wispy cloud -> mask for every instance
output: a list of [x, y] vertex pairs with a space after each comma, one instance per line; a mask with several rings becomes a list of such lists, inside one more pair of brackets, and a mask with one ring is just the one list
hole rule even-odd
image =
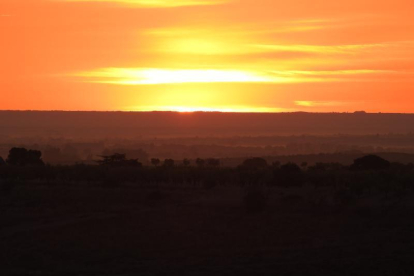
[[115, 3], [134, 6], [152, 8], [170, 8], [188, 6], [197, 6], [216, 5], [223, 4], [231, 0], [61, 0], [59, 1], [72, 2], [102, 2]]
[[87, 82], [105, 83], [123, 85], [144, 85], [167, 84], [190, 83], [214, 83], [259, 82], [267, 82], [271, 81], [268, 77], [250, 72], [234, 70], [199, 69], [168, 69], [146, 68], [104, 68], [98, 70], [74, 74], [74, 76], [81, 77]]
[[282, 53], [296, 53], [302, 55], [314, 55], [345, 56], [355, 56], [363, 54], [365, 57], [374, 55], [378, 56], [378, 53], [391, 51], [395, 52], [404, 48], [412, 46], [412, 42], [386, 42], [359, 44], [296, 44], [285, 41], [275, 41], [275, 37], [267, 37], [267, 33], [273, 33], [285, 29], [289, 32], [299, 31], [298, 28], [304, 31], [302, 28], [317, 28], [321, 27], [317, 25], [314, 26], [298, 25], [291, 23], [279, 28], [255, 29], [255, 26], [247, 26], [243, 29], [237, 28], [206, 28], [198, 27], [150, 29], [143, 32], [147, 39], [154, 42], [150, 51], [171, 54], [200, 55], [250, 55]]
[[371, 44], [349, 45], [281, 45], [273, 44], [275, 45], [267, 44], [257, 44], [252, 46], [260, 51], [277, 52], [301, 52], [310, 53], [333, 54], [346, 54], [359, 53], [363, 51], [367, 51], [371, 50], [375, 48], [384, 48], [388, 46], [387, 44]]
[[295, 103], [297, 106], [306, 107], [327, 107], [340, 106], [345, 104], [344, 102], [332, 101], [295, 101]]
[[283, 76], [299, 76], [297, 75], [306, 76], [339, 76], [360, 75], [372, 74], [391, 73], [397, 73], [396, 71], [386, 70], [364, 70], [358, 69], [360, 70], [342, 70], [320, 71], [300, 71], [296, 70], [284, 71], [274, 71], [271, 73], [277, 74]]
[[384, 73], [390, 73], [389, 71], [375, 70], [354, 70], [332, 71], [259, 71], [238, 70], [228, 69], [183, 69], [149, 68], [102, 68], [97, 70], [70, 74], [71, 77], [77, 78], [84, 82], [112, 84], [119, 85], [148, 85], [171, 84], [196, 83], [294, 83], [317, 82], [328, 82], [341, 81], [346, 76], [347, 81], [351, 76], [357, 80], [364, 75], [374, 75]]

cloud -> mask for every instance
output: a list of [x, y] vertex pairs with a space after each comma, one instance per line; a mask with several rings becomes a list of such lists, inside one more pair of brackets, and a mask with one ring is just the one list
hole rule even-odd
[[337, 76], [358, 75], [374, 74], [389, 73], [397, 73], [397, 72], [389, 70], [364, 70], [358, 69], [360, 70], [342, 70], [320, 71], [300, 71], [296, 70], [284, 71], [273, 71], [274, 74], [277, 74], [283, 76]]
[[384, 44], [371, 44], [349, 45], [281, 45], [273, 44], [275, 45], [269, 44], [257, 44], [252, 46], [260, 51], [269, 52], [303, 52], [307, 53], [330, 54], [346, 54], [359, 53], [365, 51], [369, 51], [376, 48], [383, 48], [389, 45]]
[[202, 69], [169, 69], [147, 68], [104, 68], [95, 71], [87, 72], [82, 72], [74, 75], [76, 76], [88, 79], [87, 82], [105, 83], [123, 85], [145, 85], [168, 84], [191, 83], [226, 83], [249, 82], [267, 82], [271, 81], [268, 77], [259, 75], [251, 72], [232, 70]]
[[198, 6], [217, 5], [226, 3], [231, 0], [62, 0], [60, 1], [71, 2], [102, 2], [122, 4], [127, 5], [140, 7], [153, 8], [170, 8], [188, 6]]
[[295, 101], [295, 103], [297, 106], [306, 107], [327, 107], [344, 105], [345, 104], [344, 102], [330, 101]]
[[301, 26], [289, 25], [293, 22], [279, 28], [265, 28], [261, 27], [256, 29], [257, 26], [244, 26], [244, 28], [234, 27], [218, 28], [204, 28], [195, 26], [184, 28], [168, 28], [150, 29], [143, 32], [148, 41], [152, 41], [151, 47], [148, 51], [169, 54], [200, 55], [270, 55], [279, 53], [288, 55], [291, 54], [297, 54], [297, 56], [309, 55], [342, 56], [353, 56], [364, 55], [363, 58], [381, 55], [381, 53], [397, 53], [403, 48], [412, 47], [412, 42], [389, 42], [354, 44], [329, 44], [325, 43], [301, 44], [290, 43], [284, 40], [276, 41], [274, 36], [268, 37], [268, 34], [277, 32], [282, 30], [287, 30], [291, 33], [308, 28], [308, 30], [321, 27], [319, 26]]
[[372, 70], [352, 70], [330, 71], [264, 71], [256, 70], [252, 71], [246, 70], [224, 69], [180, 69], [158, 68], [102, 68], [96, 70], [71, 74], [69, 76], [77, 78], [84, 82], [123, 85], [149, 85], [172, 84], [195, 83], [294, 83], [317, 82], [331, 82], [343, 80], [344, 75], [348, 81], [350, 76], [358, 80], [364, 75], [374, 75], [384, 73], [391, 73], [390, 71]]

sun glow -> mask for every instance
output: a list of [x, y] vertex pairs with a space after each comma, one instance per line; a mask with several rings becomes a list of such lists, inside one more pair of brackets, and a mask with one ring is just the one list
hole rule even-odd
[[133, 111], [143, 111], [141, 112], [150, 111], [148, 112], [155, 111], [167, 111], [183, 113], [204, 112], [214, 112], [233, 113], [231, 112], [238, 113], [260, 113], [279, 112], [283, 112], [287, 110], [278, 108], [256, 107], [239, 106], [229, 107], [213, 107], [181, 106], [150, 106], [148, 107], [142, 107], [132, 108]]

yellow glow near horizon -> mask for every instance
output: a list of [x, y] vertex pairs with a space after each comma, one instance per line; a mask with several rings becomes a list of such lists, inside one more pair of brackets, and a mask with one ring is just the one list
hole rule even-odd
[[279, 108], [257, 107], [238, 106], [230, 107], [206, 107], [200, 106], [202, 107], [190, 106], [149, 106], [143, 107], [130, 108], [126, 110], [141, 111], [141, 112], [162, 111], [167, 111], [184, 113], [203, 112], [212, 112], [233, 113], [260, 113], [279, 112], [283, 112], [287, 110]]

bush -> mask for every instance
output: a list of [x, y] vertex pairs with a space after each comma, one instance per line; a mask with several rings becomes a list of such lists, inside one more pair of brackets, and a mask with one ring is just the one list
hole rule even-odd
[[368, 155], [354, 160], [354, 163], [350, 166], [351, 170], [385, 170], [389, 168], [390, 168], [391, 163], [388, 161], [378, 156], [374, 155]]
[[287, 187], [285, 188], [292, 187], [298, 187], [302, 186], [303, 182], [303, 173], [301, 169], [297, 164], [293, 163], [288, 163], [283, 165], [279, 168], [274, 169], [274, 174], [275, 184], [278, 186]]

